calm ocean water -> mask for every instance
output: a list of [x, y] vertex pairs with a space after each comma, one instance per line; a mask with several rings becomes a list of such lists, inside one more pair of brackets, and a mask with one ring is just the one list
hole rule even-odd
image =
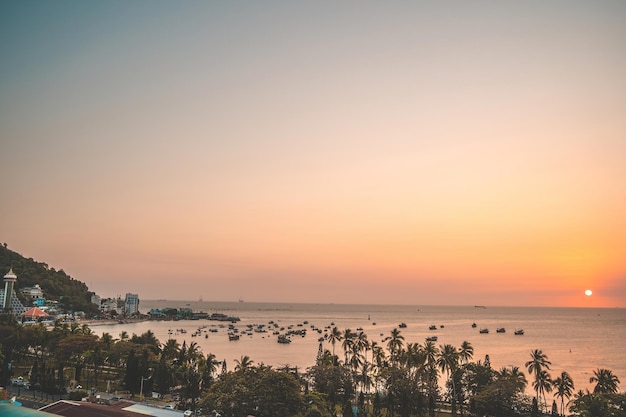
[[[550, 373], [554, 379], [564, 370], [572, 376], [576, 390], [590, 388], [589, 378], [596, 368], [610, 368], [622, 381], [621, 390], [626, 389], [626, 309], [518, 307], [426, 306], [308, 304], [141, 300], [140, 311], [146, 314], [151, 308], [174, 307], [185, 307], [210, 313], [217, 312], [240, 317], [236, 327], [242, 331], [249, 325], [267, 324], [273, 321], [284, 327], [307, 328], [307, 336], [294, 336], [292, 344], [279, 344], [271, 332], [242, 335], [239, 341], [228, 341], [227, 329], [218, 327], [220, 322], [206, 320], [194, 321], [149, 321], [129, 324], [99, 325], [91, 327], [97, 335], [107, 332], [116, 337], [124, 330], [130, 335], [151, 330], [163, 344], [168, 338], [175, 338], [180, 342], [196, 342], [205, 354], [212, 353], [220, 360], [226, 360], [228, 369], [234, 369], [235, 360], [247, 355], [257, 364], [262, 363], [276, 367], [288, 365], [304, 369], [314, 364], [321, 335], [312, 330], [311, 326], [323, 329], [333, 323], [341, 330], [362, 328], [370, 340], [384, 346], [382, 339], [401, 323], [406, 323], [407, 327], [400, 330], [406, 341], [424, 343], [426, 336], [438, 335], [437, 345], [450, 344], [459, 347], [463, 341], [470, 341], [474, 348], [474, 361], [489, 355], [493, 369], [513, 365], [525, 371], [524, 365], [533, 349], [541, 349], [552, 363]], [[218, 333], [204, 332], [199, 336], [192, 335], [200, 326], [217, 327]], [[524, 329], [524, 336], [513, 335], [514, 329]], [[341, 346], [337, 344], [334, 351], [342, 358]], [[479, 328], [489, 328], [489, 334], [479, 334]], [[496, 333], [496, 327], [505, 327], [506, 333]], [[332, 351], [330, 342], [324, 342], [323, 347]], [[436, 325], [438, 330], [429, 330], [429, 325]]]

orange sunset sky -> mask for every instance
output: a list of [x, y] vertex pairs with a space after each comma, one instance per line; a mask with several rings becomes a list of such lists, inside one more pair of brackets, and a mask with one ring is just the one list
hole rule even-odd
[[22, 254], [66, 272], [106, 298], [132, 291], [146, 298], [297, 302], [626, 307], [626, 1], [484, 2], [305, 2], [120, 1], [68, 2], [8, 1], [0, 2], [0, 166], [2, 198], [0, 241]]

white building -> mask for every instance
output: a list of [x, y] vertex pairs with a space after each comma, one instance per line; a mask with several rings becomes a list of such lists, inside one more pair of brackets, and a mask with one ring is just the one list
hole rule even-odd
[[30, 298], [33, 302], [39, 299], [44, 299], [44, 294], [39, 284], [34, 285], [36, 286], [31, 287], [27, 287], [20, 289], [20, 291], [25, 297]]
[[110, 313], [114, 311], [119, 315], [123, 314], [124, 309], [122, 300], [118, 297], [119, 298], [109, 298], [101, 300], [100, 307], [100, 311], [104, 313]]
[[130, 316], [138, 313], [139, 311], [139, 299], [138, 294], [135, 294], [127, 293], [125, 298], [124, 307], [124, 313], [126, 316]]

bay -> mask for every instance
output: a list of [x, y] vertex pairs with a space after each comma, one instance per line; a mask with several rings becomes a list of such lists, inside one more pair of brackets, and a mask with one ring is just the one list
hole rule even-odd
[[[175, 338], [180, 344], [196, 342], [204, 354], [213, 353], [218, 360], [225, 360], [229, 371], [242, 356], [248, 356], [257, 364], [261, 363], [278, 368], [285, 366], [296, 367], [302, 371], [314, 364], [320, 344], [318, 340], [334, 326], [341, 330], [362, 328], [369, 338], [385, 348], [384, 338], [402, 323], [407, 325], [400, 329], [406, 343], [424, 343], [426, 336], [438, 336], [437, 345], [452, 344], [458, 348], [464, 341], [469, 341], [474, 348], [474, 361], [483, 360], [488, 354], [493, 368], [517, 366], [527, 374], [524, 365], [530, 358], [532, 349], [541, 349], [551, 362], [550, 373], [554, 379], [563, 371], [569, 372], [574, 381], [576, 390], [594, 387], [588, 380], [597, 368], [608, 368], [626, 384], [626, 309], [588, 308], [469, 306], [432, 306], [275, 303], [141, 300], [140, 311], [146, 313], [153, 308], [191, 308], [194, 312], [220, 313], [241, 318], [235, 325], [241, 335], [238, 341], [229, 341], [226, 323], [208, 320], [148, 321], [119, 324], [93, 325], [92, 329], [98, 336], [106, 332], [117, 338], [122, 331], [139, 335], [149, 330], [164, 344], [168, 338]], [[270, 321], [283, 328], [307, 329], [306, 336], [292, 336], [291, 344], [279, 344]], [[250, 327], [254, 328], [264, 324], [268, 333], [244, 332]], [[335, 347], [335, 353], [343, 359], [343, 351], [339, 342]], [[334, 347], [327, 341], [322, 341], [323, 348], [332, 351]], [[524, 336], [514, 335], [514, 329], [524, 329]], [[479, 334], [479, 328], [489, 328], [489, 334]], [[506, 328], [506, 333], [495, 333], [498, 327]], [[435, 325], [437, 330], [429, 330], [430, 325]], [[200, 335], [193, 336], [201, 326]]]

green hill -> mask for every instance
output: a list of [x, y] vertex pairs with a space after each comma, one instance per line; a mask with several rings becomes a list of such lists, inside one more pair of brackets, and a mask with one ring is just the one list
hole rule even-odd
[[[97, 306], [91, 302], [91, 297], [94, 293], [89, 290], [86, 284], [69, 276], [62, 270], [51, 268], [45, 263], [36, 261], [31, 258], [27, 258], [9, 249], [5, 242], [0, 248], [0, 276], [4, 276], [11, 267], [18, 278], [16, 285], [16, 290], [38, 284], [43, 291], [46, 299], [58, 301], [60, 308], [68, 312], [83, 311], [88, 315], [95, 315], [99, 312]], [[20, 292], [16, 291], [20, 299], [25, 306], [30, 306], [31, 302], [23, 297]]]

